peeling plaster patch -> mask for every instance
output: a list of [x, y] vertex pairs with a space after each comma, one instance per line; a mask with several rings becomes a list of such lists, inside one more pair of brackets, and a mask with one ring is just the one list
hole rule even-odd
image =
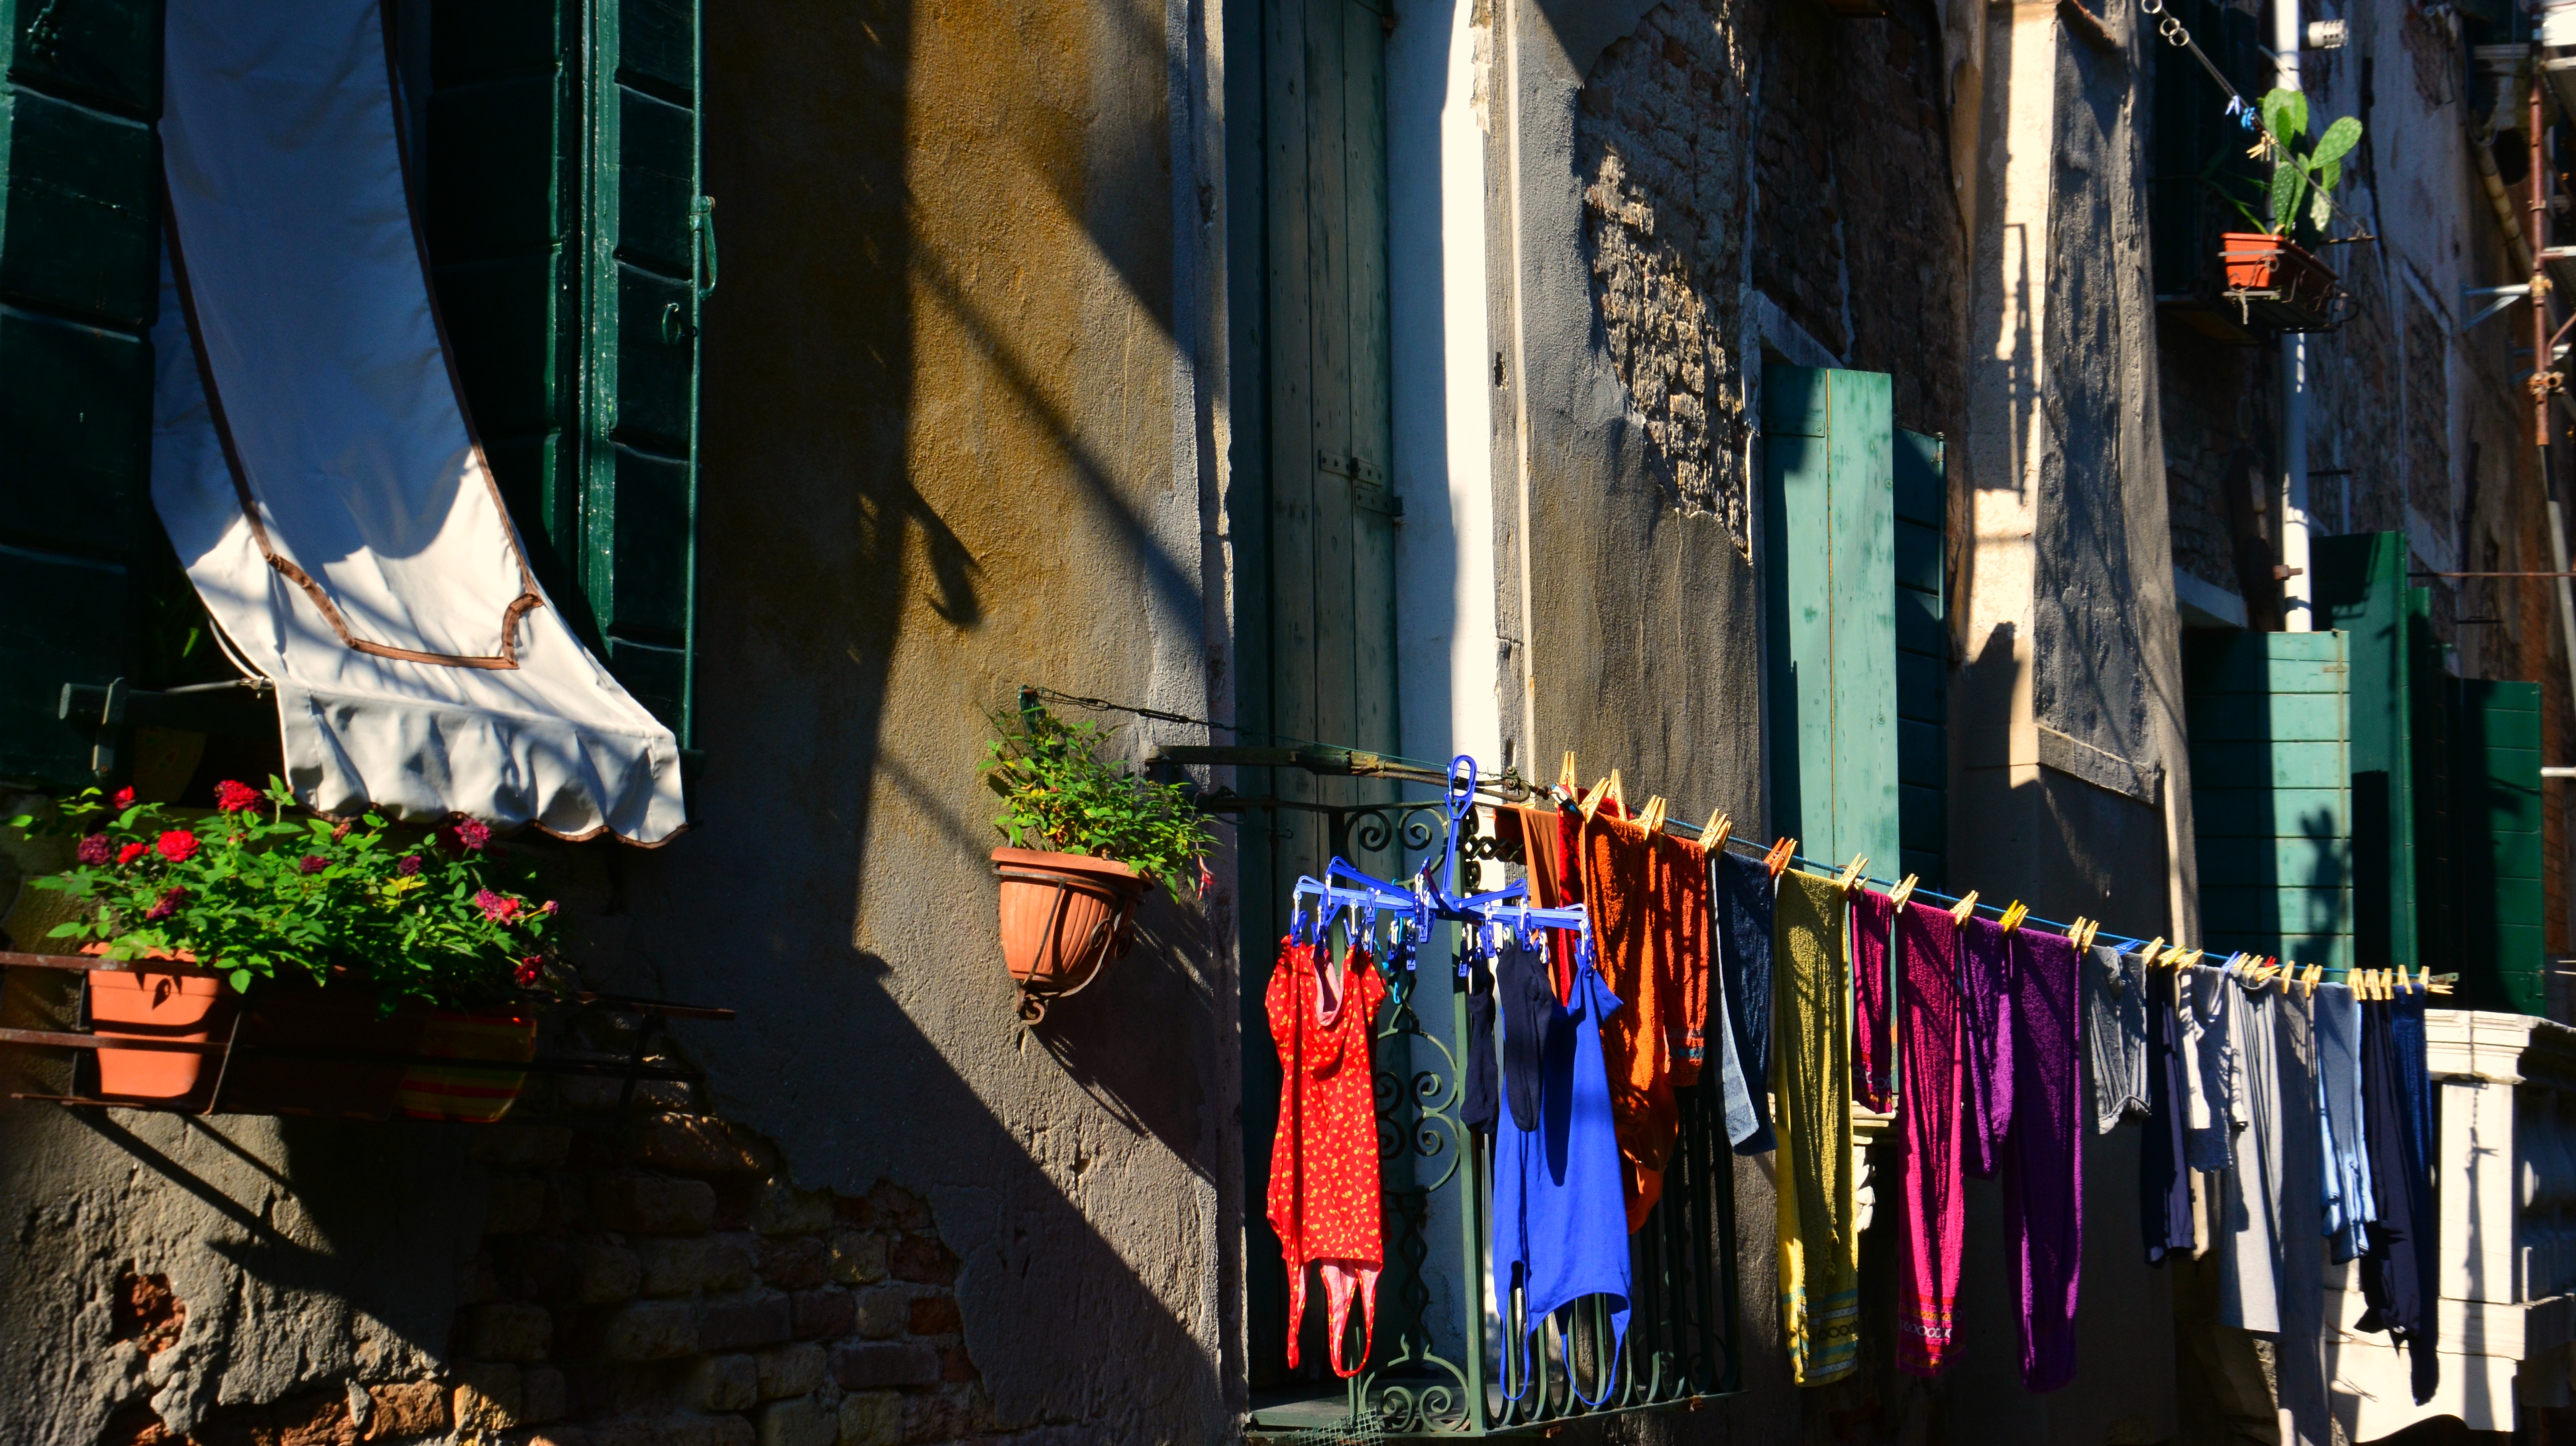
[[1635, 418], [1650, 440], [1662, 479], [1683, 511], [1719, 516], [1740, 554], [1750, 550], [1749, 475], [1741, 460], [1747, 429], [1742, 363], [1723, 340], [1734, 334], [1745, 198], [1742, 183], [1743, 64], [1732, 29], [1699, 4], [1657, 6], [1634, 33], [1608, 47], [1586, 82], [1577, 123], [1578, 162], [1590, 179], [1583, 192], [1594, 313]]

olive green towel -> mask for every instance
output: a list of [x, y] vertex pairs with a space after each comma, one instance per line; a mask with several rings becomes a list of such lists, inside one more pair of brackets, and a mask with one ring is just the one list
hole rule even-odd
[[1801, 1385], [1821, 1385], [1854, 1373], [1858, 1354], [1857, 1253], [1850, 1118], [1846, 1100], [1851, 1048], [1843, 899], [1831, 880], [1791, 870], [1780, 878], [1776, 907], [1772, 1085], [1778, 1113], [1775, 1177], [1782, 1319], [1795, 1379]]

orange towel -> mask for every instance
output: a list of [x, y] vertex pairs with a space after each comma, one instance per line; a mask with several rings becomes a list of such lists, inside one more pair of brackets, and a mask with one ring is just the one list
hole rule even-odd
[[1698, 842], [1662, 835], [1657, 837], [1655, 899], [1652, 917], [1655, 951], [1662, 964], [1661, 977], [1669, 993], [1664, 1010], [1670, 1080], [1676, 1089], [1696, 1085], [1704, 1059], [1712, 948], [1711, 916], [1706, 851]]
[[1627, 1213], [1630, 1230], [1638, 1228], [1661, 1195], [1661, 1174], [1677, 1137], [1678, 1115], [1673, 1089], [1669, 1023], [1676, 992], [1658, 937], [1666, 910], [1658, 906], [1659, 846], [1667, 843], [1639, 825], [1610, 817], [1605, 809], [1581, 830], [1582, 885], [1602, 980], [1625, 1004], [1602, 1023], [1602, 1045], [1609, 1077], [1615, 1131], [1627, 1169]]

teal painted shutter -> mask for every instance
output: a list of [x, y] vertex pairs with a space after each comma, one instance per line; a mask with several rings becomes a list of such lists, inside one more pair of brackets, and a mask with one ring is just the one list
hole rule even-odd
[[581, 580], [611, 669], [642, 702], [690, 743], [694, 581], [695, 458], [700, 306], [712, 275], [711, 210], [700, 200], [699, 37], [697, 0], [596, 0], [589, 18], [581, 261], [584, 316], [580, 430]]
[[2529, 682], [2466, 680], [2458, 683], [2454, 747], [2460, 926], [2455, 964], [2462, 977], [2455, 1003], [2460, 1007], [2546, 1014], [2539, 684]]
[[1899, 859], [1894, 436], [1887, 374], [1772, 366], [1764, 372], [1764, 556], [1773, 829], [1800, 839], [1803, 855], [1840, 860], [1866, 853], [1883, 867]]
[[155, 528], [148, 493], [152, 361], [148, 333], [157, 309], [160, 175], [153, 124], [159, 112], [161, 8], [156, 0], [0, 0], [0, 310], [0, 666], [0, 777], [57, 784], [83, 780], [93, 765], [89, 731], [58, 717], [65, 684], [103, 685], [134, 672], [141, 620], [138, 582]]
[[548, 592], [636, 698], [690, 743], [698, 334], [702, 302], [716, 281], [711, 206], [702, 196], [698, 99], [700, 39], [696, 0], [443, 0], [434, 13], [428, 173], [429, 233], [440, 304], [476, 425]]
[[1894, 435], [1894, 524], [1896, 683], [1900, 870], [1941, 889], [1946, 835], [1947, 742], [1946, 733], [1947, 634], [1945, 624], [1946, 441], [1899, 428]]
[[2352, 836], [2354, 963], [2361, 968], [2416, 968], [2421, 954], [2415, 824], [2414, 649], [2410, 639], [2406, 539], [2396, 532], [2319, 538], [2312, 549], [2317, 627], [2339, 630], [2346, 635]]
[[2214, 952], [2245, 951], [2341, 971], [2352, 965], [2351, 793], [2346, 696], [2346, 641], [2343, 633], [2193, 633], [2185, 636], [2186, 691], [2203, 947]]

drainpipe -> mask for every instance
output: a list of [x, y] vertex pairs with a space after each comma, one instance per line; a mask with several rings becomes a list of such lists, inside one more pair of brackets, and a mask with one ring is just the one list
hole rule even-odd
[[[2281, 399], [2278, 449], [2283, 484], [2282, 555], [2284, 630], [2304, 633], [2313, 629], [2313, 580], [2309, 557], [2310, 512], [2307, 461], [2307, 406], [2304, 335], [2286, 332], [2280, 342]], [[2272, 0], [2272, 37], [2278, 87], [2295, 91], [2301, 88], [2299, 55], [2304, 36], [2298, 0]]]

